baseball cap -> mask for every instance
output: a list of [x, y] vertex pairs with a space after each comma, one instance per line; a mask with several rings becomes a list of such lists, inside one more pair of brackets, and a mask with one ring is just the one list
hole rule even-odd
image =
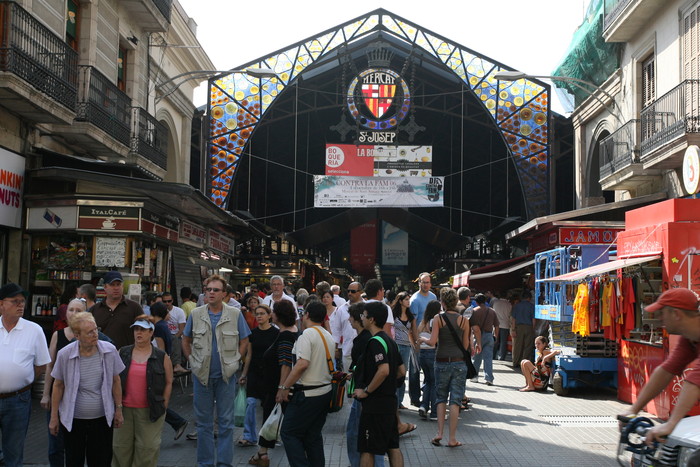
[[657, 311], [666, 306], [677, 308], [683, 310], [699, 310], [699, 301], [696, 293], [686, 288], [673, 288], [675, 289], [670, 289], [661, 294], [657, 301], [645, 307], [645, 311], [653, 312]]
[[118, 271], [109, 271], [105, 274], [104, 279], [104, 283], [107, 284], [111, 284], [113, 281], [118, 280], [122, 282], [123, 282], [123, 278], [120, 272]]
[[150, 322], [145, 320], [138, 320], [135, 322], [130, 326], [131, 328], [136, 327], [140, 327], [144, 329], [154, 329], [154, 325]]
[[25, 298], [28, 297], [29, 293], [21, 288], [20, 286], [14, 283], [8, 283], [0, 288], [0, 300], [3, 300], [7, 298], [11, 298], [20, 294], [22, 294]]

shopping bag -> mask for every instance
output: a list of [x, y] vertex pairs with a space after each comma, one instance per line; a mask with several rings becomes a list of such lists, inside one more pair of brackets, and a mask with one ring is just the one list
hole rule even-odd
[[245, 386], [239, 386], [237, 394], [234, 403], [234, 427], [243, 427], [245, 419], [247, 407], [247, 397], [246, 390]]
[[283, 418], [282, 408], [280, 403], [277, 403], [259, 431], [259, 436], [268, 441], [280, 441], [280, 430]]

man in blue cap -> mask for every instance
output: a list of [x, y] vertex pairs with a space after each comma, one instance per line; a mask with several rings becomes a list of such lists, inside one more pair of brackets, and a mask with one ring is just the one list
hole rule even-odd
[[22, 318], [25, 310], [27, 293], [18, 284], [10, 283], [0, 288], [0, 346], [3, 350], [0, 354], [0, 432], [2, 436], [2, 449], [6, 466], [22, 466], [23, 460], [24, 444], [31, 414], [31, 386], [36, 377], [44, 372], [47, 364], [51, 361], [44, 333], [39, 325]]
[[104, 300], [94, 305], [91, 311], [95, 318], [96, 323], [103, 333], [112, 339], [114, 345], [118, 348], [128, 345], [134, 344], [134, 338], [133, 333], [130, 327], [137, 317], [143, 314], [143, 310], [140, 304], [134, 301], [128, 299], [124, 296], [123, 281], [122, 274], [118, 271], [108, 271], [105, 275], [103, 280], [106, 296]]

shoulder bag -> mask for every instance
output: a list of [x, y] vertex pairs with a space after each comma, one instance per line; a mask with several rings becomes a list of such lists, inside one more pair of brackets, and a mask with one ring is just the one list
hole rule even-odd
[[327, 361], [328, 369], [331, 376], [331, 400], [328, 412], [331, 413], [336, 412], [342, 409], [344, 400], [344, 387], [346, 379], [346, 373], [335, 371], [332, 358], [330, 354], [328, 346], [321, 330], [316, 326], [312, 326], [319, 334], [324, 345]]
[[476, 369], [473, 364], [471, 359], [471, 355], [469, 351], [465, 349], [460, 339], [447, 316], [442, 317], [451, 333], [454, 340], [458, 347], [462, 352], [464, 357], [467, 368], [467, 379], [472, 379], [478, 374]]

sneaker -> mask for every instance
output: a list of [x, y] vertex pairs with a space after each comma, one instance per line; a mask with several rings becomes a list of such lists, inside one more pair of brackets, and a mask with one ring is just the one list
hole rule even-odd
[[196, 431], [189, 433], [186, 435], [186, 439], [189, 440], [197, 440], [198, 438], [197, 431]]
[[[174, 440], [178, 440], [183, 434], [185, 430], [188, 425], [188, 423], [186, 420], [175, 432]], [[196, 436], [196, 431], [195, 434]]]
[[435, 414], [430, 414], [429, 419], [431, 421], [436, 421], [438, 420], [438, 416]]
[[423, 419], [427, 419], [427, 411], [424, 407], [420, 407], [418, 411], [419, 416]]
[[486, 381], [485, 385], [486, 384], [488, 386], [493, 386], [493, 382], [491, 381]]
[[479, 381], [478, 376], [471, 379], [472, 384], [473, 383], [478, 383]]

